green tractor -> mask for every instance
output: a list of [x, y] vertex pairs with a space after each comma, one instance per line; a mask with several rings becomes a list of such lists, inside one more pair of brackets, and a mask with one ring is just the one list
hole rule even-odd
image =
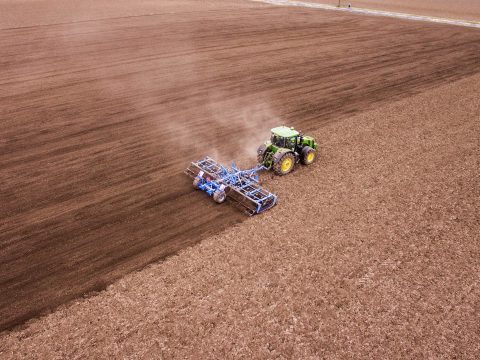
[[271, 139], [259, 147], [257, 151], [257, 161], [268, 169], [273, 169], [274, 173], [278, 175], [285, 175], [289, 173], [293, 170], [296, 163], [300, 162], [305, 165], [310, 165], [316, 160], [316, 152], [318, 145], [313, 137], [303, 135], [292, 127], [281, 126], [271, 129], [272, 134]]

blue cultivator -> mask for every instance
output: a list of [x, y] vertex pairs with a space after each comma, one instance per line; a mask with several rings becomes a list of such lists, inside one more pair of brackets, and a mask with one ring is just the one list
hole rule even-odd
[[218, 203], [224, 202], [227, 198], [231, 199], [235, 203], [241, 206], [244, 211], [249, 215], [257, 214], [269, 209], [275, 205], [277, 201], [277, 196], [262, 188], [259, 183], [258, 171], [266, 168], [261, 165], [249, 170], [240, 170], [233, 163], [230, 169], [226, 168], [209, 157], [207, 157], [194, 163], [193, 161], [185, 173], [194, 179], [193, 186], [205, 192], [210, 196]]

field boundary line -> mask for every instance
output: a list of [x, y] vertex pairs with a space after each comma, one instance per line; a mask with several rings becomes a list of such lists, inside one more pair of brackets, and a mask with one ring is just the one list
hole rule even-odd
[[377, 16], [388, 17], [414, 21], [429, 22], [450, 25], [467, 27], [480, 29], [480, 21], [474, 21], [458, 19], [452, 19], [404, 13], [370, 9], [364, 8], [357, 8], [337, 7], [337, 6], [319, 3], [313, 3], [300, 1], [280, 0], [249, 0], [251, 1], [260, 2], [280, 6], [291, 6], [327, 10], [340, 11], [350, 13]]

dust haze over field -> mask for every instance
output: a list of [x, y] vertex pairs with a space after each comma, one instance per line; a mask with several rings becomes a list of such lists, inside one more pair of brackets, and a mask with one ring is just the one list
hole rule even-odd
[[[0, 156], [1, 200], [0, 220], [0, 330], [8, 329], [90, 291], [101, 290], [119, 278], [246, 220], [234, 207], [214, 205], [204, 194], [195, 193], [183, 171], [189, 162], [209, 154], [226, 163], [236, 161], [244, 166], [253, 165], [256, 147], [268, 137], [271, 126], [285, 124], [322, 136], [320, 128], [339, 121], [355, 121], [353, 116], [479, 73], [480, 34], [476, 30], [312, 10], [284, 8], [249, 2], [186, 1], [142, 2], [134, 7], [126, 2], [96, 1], [94, 17], [88, 2], [76, 9], [75, 2], [50, 2], [44, 16], [37, 16], [47, 2], [0, 2], [0, 29], [1, 66], [0, 81]], [[281, 180], [269, 180], [273, 187]]]

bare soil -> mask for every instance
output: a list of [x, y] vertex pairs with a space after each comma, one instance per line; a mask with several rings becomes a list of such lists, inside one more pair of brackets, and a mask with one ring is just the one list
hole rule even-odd
[[[252, 3], [221, 1], [214, 8], [201, 2], [176, 1], [179, 10], [152, 15], [27, 27], [19, 20], [18, 27], [0, 30], [0, 85], [0, 204], [0, 330], [8, 329], [58, 305], [90, 291], [100, 290], [123, 275], [176, 252], [245, 219], [242, 214], [228, 206], [218, 207], [203, 195], [194, 193], [187, 178], [181, 173], [189, 161], [208, 154], [227, 160], [235, 159], [248, 163], [256, 146], [266, 136], [271, 125], [283, 122], [311, 132], [326, 124], [479, 72], [480, 34], [476, 30], [307, 10], [273, 7]], [[27, 15], [42, 17], [41, 7], [35, 10]], [[70, 3], [68, 14], [75, 13], [76, 7]]]
[[181, 14], [186, 12], [215, 10], [218, 6], [219, 1], [224, 2], [223, 7], [232, 9], [247, 8], [251, 7], [248, 1], [210, 0], [195, 1], [175, 0], [140, 0], [133, 3], [129, 0], [84, 0], [80, 1], [72, 0], [0, 0], [0, 29], [10, 28], [27, 27], [65, 23], [92, 21], [102, 19], [120, 18], [140, 16]]
[[280, 203], [274, 210], [250, 219], [142, 271], [128, 275], [97, 296], [79, 301], [31, 324], [24, 330], [6, 334], [0, 341], [0, 356], [6, 359], [39, 358], [237, 359], [241, 358], [338, 359], [478, 359], [480, 355], [480, 243], [480, 182], [478, 177], [480, 146], [480, 74], [344, 120], [328, 124], [313, 133], [322, 141], [322, 158], [309, 168], [303, 168], [284, 178], [265, 178], [268, 187], [280, 195]]

